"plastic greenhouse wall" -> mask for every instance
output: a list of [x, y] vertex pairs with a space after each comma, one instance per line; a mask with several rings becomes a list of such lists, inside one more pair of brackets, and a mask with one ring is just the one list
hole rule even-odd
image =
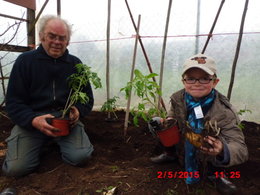
[[[185, 59], [201, 51], [204, 45], [221, 1], [222, 0], [200, 0], [200, 22], [197, 23], [198, 0], [173, 0], [172, 5], [164, 65], [163, 94], [163, 101], [168, 105], [170, 95], [182, 88], [181, 77], [182, 65]], [[71, 53], [77, 56], [85, 63], [91, 66], [94, 71], [102, 78], [103, 89], [94, 90], [96, 110], [106, 101], [105, 77], [106, 73], [106, 37], [107, 15], [107, 0], [92, 1], [76, 0], [72, 3], [68, 1], [62, 1], [61, 9], [61, 16], [69, 21], [73, 26], [73, 34], [68, 48]], [[231, 97], [231, 102], [237, 110], [246, 109], [251, 110], [252, 114], [248, 112], [241, 116], [241, 120], [260, 122], [259, 100], [260, 90], [260, 63], [260, 57], [259, 53], [260, 47], [260, 17], [259, 12], [260, 4], [259, 0], [250, 0], [245, 21], [244, 32], [237, 65], [234, 84]], [[120, 90], [129, 81], [135, 40], [135, 31], [132, 24], [124, 1], [111, 1], [111, 8], [110, 45], [110, 97], [119, 96], [118, 105], [126, 107], [126, 100]], [[217, 61], [219, 82], [217, 88], [222, 94], [227, 95], [230, 79], [232, 66], [236, 49], [238, 36], [245, 0], [230, 0], [225, 2], [205, 54], [213, 57]], [[147, 54], [154, 72], [159, 73], [160, 69], [162, 45], [168, 6], [169, 1], [153, 0], [127, 0], [137, 24], [138, 13], [141, 17], [140, 34]], [[10, 72], [13, 62], [19, 53], [10, 53], [0, 52], [1, 63], [4, 67], [4, 71], [7, 76]], [[140, 46], [138, 46], [136, 62], [136, 68], [148, 73], [147, 65]], [[56, 14], [56, 1], [50, 1], [42, 14]], [[14, 43], [26, 43], [25, 27], [21, 27], [18, 37]], [[0, 17], [0, 35], [3, 28], [9, 22]], [[0, 6], [0, 13], [5, 13], [8, 9], [15, 10], [9, 4], [7, 10]], [[45, 0], [37, 0], [38, 11]], [[19, 13], [23, 14], [22, 8], [15, 6]], [[2, 88], [0, 94], [0, 100], [3, 101]], [[1, 43], [5, 40], [0, 37]], [[199, 30], [197, 35], [197, 25]], [[198, 39], [198, 45], [195, 44]], [[132, 106], [135, 100], [133, 98]]]

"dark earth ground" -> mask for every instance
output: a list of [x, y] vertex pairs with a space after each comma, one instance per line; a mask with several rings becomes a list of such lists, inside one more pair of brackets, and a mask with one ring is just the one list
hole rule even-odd
[[[0, 191], [7, 187], [15, 187], [20, 195], [37, 195], [41, 194], [56, 195], [64, 194], [69, 195], [83, 195], [102, 194], [107, 188], [117, 187], [117, 194], [126, 194], [137, 195], [142, 194], [146, 195], [197, 194], [205, 194], [210, 195], [219, 194], [214, 188], [212, 184], [207, 182], [203, 182], [192, 188], [187, 187], [183, 178], [158, 178], [158, 171], [165, 171], [169, 172], [184, 171], [177, 162], [168, 164], [159, 165], [151, 163], [149, 158], [162, 152], [158, 142], [148, 131], [145, 122], [138, 128], [129, 125], [127, 137], [123, 137], [123, 127], [125, 114], [123, 111], [117, 112], [120, 120], [116, 122], [105, 122], [107, 114], [93, 111], [84, 121], [86, 125], [86, 130], [95, 149], [92, 160], [84, 167], [74, 167], [67, 164], [63, 163], [60, 157], [58, 147], [54, 144], [50, 144], [46, 147], [42, 156], [42, 163], [36, 172], [24, 177], [18, 179], [5, 177], [0, 170]], [[244, 132], [249, 150], [250, 157], [248, 161], [241, 165], [226, 169], [227, 172], [240, 171], [240, 178], [229, 179], [238, 186], [239, 194], [253, 195], [260, 194], [260, 125], [252, 122], [243, 121], [245, 128]], [[8, 136], [13, 125], [8, 119], [0, 115], [0, 164], [2, 164], [4, 156], [3, 155], [6, 145], [4, 141]]]

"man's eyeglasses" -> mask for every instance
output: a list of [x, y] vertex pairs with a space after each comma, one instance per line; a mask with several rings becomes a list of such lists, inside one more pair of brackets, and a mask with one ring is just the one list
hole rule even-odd
[[211, 83], [209, 82], [215, 79], [211, 78], [201, 78], [197, 79], [193, 78], [186, 78], [182, 80], [188, 84], [195, 84], [197, 80], [200, 84], [206, 84]]
[[67, 37], [65, 36], [61, 36], [51, 33], [46, 33], [46, 36], [48, 40], [52, 41], [59, 40], [60, 42], [64, 42], [67, 41]]

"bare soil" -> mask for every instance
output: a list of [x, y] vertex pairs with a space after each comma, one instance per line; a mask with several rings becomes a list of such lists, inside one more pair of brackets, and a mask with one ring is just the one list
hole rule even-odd
[[[151, 162], [150, 157], [160, 154], [162, 150], [157, 139], [150, 134], [145, 123], [142, 123], [138, 128], [131, 125], [129, 126], [126, 137], [123, 136], [123, 128], [125, 113], [122, 111], [116, 112], [120, 120], [113, 122], [104, 121], [108, 114], [93, 111], [84, 121], [86, 127], [86, 131], [95, 149], [93, 157], [85, 167], [74, 167], [67, 164], [62, 161], [59, 153], [59, 148], [54, 144], [49, 144], [44, 151], [40, 167], [33, 173], [27, 176], [20, 178], [7, 178], [0, 170], [0, 191], [8, 187], [13, 187], [17, 189], [19, 195], [37, 195], [41, 194], [54, 195], [84, 195], [103, 194], [108, 188], [116, 187], [116, 194], [138, 195], [141, 194], [147, 195], [196, 194], [219, 194], [211, 183], [204, 181], [197, 185], [192, 187], [186, 186], [184, 178], [159, 178], [159, 172], [182, 172], [184, 171], [177, 162], [158, 165]], [[250, 157], [248, 161], [241, 165], [226, 169], [228, 173], [238, 170], [240, 174], [239, 178], [233, 178], [229, 179], [239, 188], [239, 194], [252, 195], [260, 194], [260, 125], [252, 122], [242, 121], [245, 126], [244, 133], [246, 138], [246, 142], [249, 149]], [[13, 123], [6, 118], [0, 115], [0, 164], [2, 164], [6, 147], [5, 139], [9, 136]]]

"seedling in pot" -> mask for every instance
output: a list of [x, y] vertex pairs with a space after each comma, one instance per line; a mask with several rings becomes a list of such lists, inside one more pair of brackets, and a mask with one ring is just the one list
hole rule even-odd
[[[130, 94], [131, 90], [133, 90], [135, 94], [139, 97], [140, 101], [137, 106], [132, 109], [131, 113], [133, 116], [133, 124], [138, 127], [139, 119], [140, 118], [149, 123], [152, 128], [152, 134], [157, 135], [164, 146], [168, 147], [174, 145], [178, 143], [180, 139], [179, 130], [176, 124], [176, 120], [174, 119], [170, 120], [166, 119], [167, 114], [165, 110], [159, 106], [158, 101], [159, 103], [159, 98], [162, 94], [159, 86], [153, 79], [153, 77], [158, 76], [156, 73], [151, 73], [147, 75], [142, 74], [137, 68], [134, 72], [134, 79], [130, 82], [128, 82], [126, 87], [122, 88], [121, 91], [125, 91], [126, 95], [126, 98], [128, 98]], [[154, 129], [154, 122], [158, 122], [158, 129]], [[155, 117], [159, 117], [159, 122], [156, 120], [151, 120]]]
[[83, 88], [87, 86], [90, 82], [95, 89], [100, 88], [102, 88], [101, 80], [98, 76], [97, 73], [91, 71], [91, 67], [88, 66], [84, 64], [76, 64], [77, 73], [72, 74], [68, 79], [69, 81], [69, 85], [71, 89], [65, 106], [62, 113], [62, 118], [64, 118], [66, 114], [67, 114], [69, 110], [76, 102], [80, 102], [82, 104], [86, 104], [89, 100], [89, 98], [86, 93], [82, 92]]
[[55, 126], [59, 129], [62, 130], [63, 126], [60, 126], [63, 122], [67, 125], [64, 127], [65, 133], [59, 132], [57, 132], [57, 135], [59, 135], [63, 136], [68, 134], [69, 128], [69, 124], [68, 120], [65, 120], [65, 116], [68, 115], [71, 108], [73, 106], [78, 102], [82, 104], [84, 104], [88, 103], [89, 99], [88, 95], [84, 92], [83, 91], [84, 87], [86, 87], [90, 82], [95, 89], [100, 88], [102, 87], [101, 80], [98, 76], [97, 73], [91, 71], [91, 67], [88, 66], [84, 64], [77, 64], [75, 65], [77, 72], [73, 74], [68, 78], [69, 86], [71, 89], [64, 108], [62, 112], [61, 120], [54, 119], [52, 120], [52, 124], [54, 127], [56, 123], [59, 126]]

